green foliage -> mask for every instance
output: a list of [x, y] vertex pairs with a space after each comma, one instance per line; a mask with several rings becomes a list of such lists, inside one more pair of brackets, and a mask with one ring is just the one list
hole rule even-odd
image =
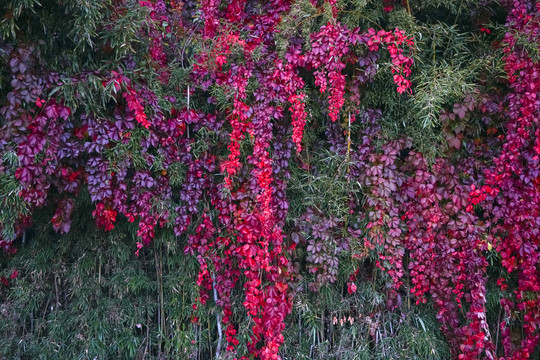
[[437, 329], [438, 326], [433, 311], [428, 309], [414, 309], [401, 313], [394, 313], [386, 311], [386, 294], [373, 286], [377, 281], [373, 278], [371, 282], [363, 282], [353, 296], [345, 295], [343, 284], [324, 287], [319, 294], [301, 294], [297, 296], [295, 306], [290, 318], [291, 323], [286, 330], [285, 337], [288, 341], [284, 345], [283, 355], [284, 359], [398, 359], [442, 359], [449, 358], [449, 350]]
[[152, 249], [144, 249], [137, 258], [132, 247], [133, 235], [126, 222], [110, 234], [95, 230], [90, 217], [74, 219], [74, 231], [64, 236], [56, 235], [44, 220], [51, 215], [42, 213], [36, 219], [36, 227], [28, 234], [17, 255], [5, 263], [0, 273], [9, 277], [8, 272], [15, 268], [20, 274], [12, 280], [8, 292], [0, 290], [1, 309], [0, 334], [0, 357], [16, 359], [72, 359], [115, 358], [122, 359], [171, 357], [185, 359], [192, 348], [191, 304], [197, 294], [191, 277], [178, 274], [196, 274], [198, 269], [195, 260], [184, 256], [179, 244], [171, 235], [164, 234]]
[[38, 0], [11, 0], [3, 4], [1, 9], [3, 14], [5, 14], [4, 17], [0, 23], [1, 27], [1, 31], [2, 37], [16, 36], [16, 31], [20, 31], [21, 29], [20, 25], [17, 25], [16, 22], [20, 18], [22, 14], [26, 12], [30, 12], [35, 13], [34, 6], [42, 6]]
[[0, 158], [0, 169], [3, 165], [4, 170], [0, 172], [0, 221], [1, 219], [0, 228], [1, 233], [0, 236], [6, 239], [14, 239], [15, 233], [13, 226], [18, 218], [29, 214], [28, 205], [18, 196], [21, 189], [21, 185], [15, 177], [14, 170], [18, 165], [19, 162], [16, 154], [12, 152], [7, 152], [1, 160]]
[[[339, 220], [344, 220], [347, 216], [350, 209], [348, 205], [349, 198], [353, 193], [360, 197], [361, 188], [358, 183], [350, 182], [346, 177], [348, 162], [340, 156], [329, 151], [324, 151], [320, 153], [312, 153], [309, 148], [305, 150], [305, 169], [295, 167], [292, 177], [291, 185], [288, 190], [292, 206], [289, 213], [289, 218], [294, 219], [298, 217], [309, 207], [316, 209], [322, 213], [326, 214]], [[316, 172], [313, 171], [313, 164], [317, 164]]]

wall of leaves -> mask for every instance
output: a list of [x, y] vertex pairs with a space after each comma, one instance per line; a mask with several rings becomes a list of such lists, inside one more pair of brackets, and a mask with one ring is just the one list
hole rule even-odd
[[0, 5], [0, 329], [0, 357], [18, 359], [133, 359], [522, 359], [538, 357], [540, 330], [540, 62], [540, 6], [533, 1], [297, 0], [103, 1], [9, 0]]

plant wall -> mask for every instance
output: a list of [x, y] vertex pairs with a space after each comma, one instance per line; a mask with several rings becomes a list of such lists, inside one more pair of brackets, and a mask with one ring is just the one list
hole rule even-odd
[[540, 320], [540, 64], [540, 6], [533, 1], [291, 0], [112, 1], [10, 0], [0, 8], [0, 194], [1, 356], [11, 358], [83, 358], [388, 359], [525, 359], [539, 356]]

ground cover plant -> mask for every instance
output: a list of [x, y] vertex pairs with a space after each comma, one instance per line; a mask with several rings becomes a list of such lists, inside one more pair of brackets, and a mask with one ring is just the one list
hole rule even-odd
[[10, 0], [0, 7], [0, 265], [0, 357], [10, 358], [333, 359], [523, 359], [539, 357], [540, 321], [540, 5], [533, 1], [294, 0], [109, 1]]

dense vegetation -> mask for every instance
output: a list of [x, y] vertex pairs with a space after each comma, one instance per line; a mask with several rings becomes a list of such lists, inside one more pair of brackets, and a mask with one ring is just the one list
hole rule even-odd
[[0, 322], [0, 358], [27, 359], [133, 359], [523, 359], [540, 357], [540, 4], [526, 0], [421, 0], [278, 0], [264, 1], [6, 0], [0, 7]]

